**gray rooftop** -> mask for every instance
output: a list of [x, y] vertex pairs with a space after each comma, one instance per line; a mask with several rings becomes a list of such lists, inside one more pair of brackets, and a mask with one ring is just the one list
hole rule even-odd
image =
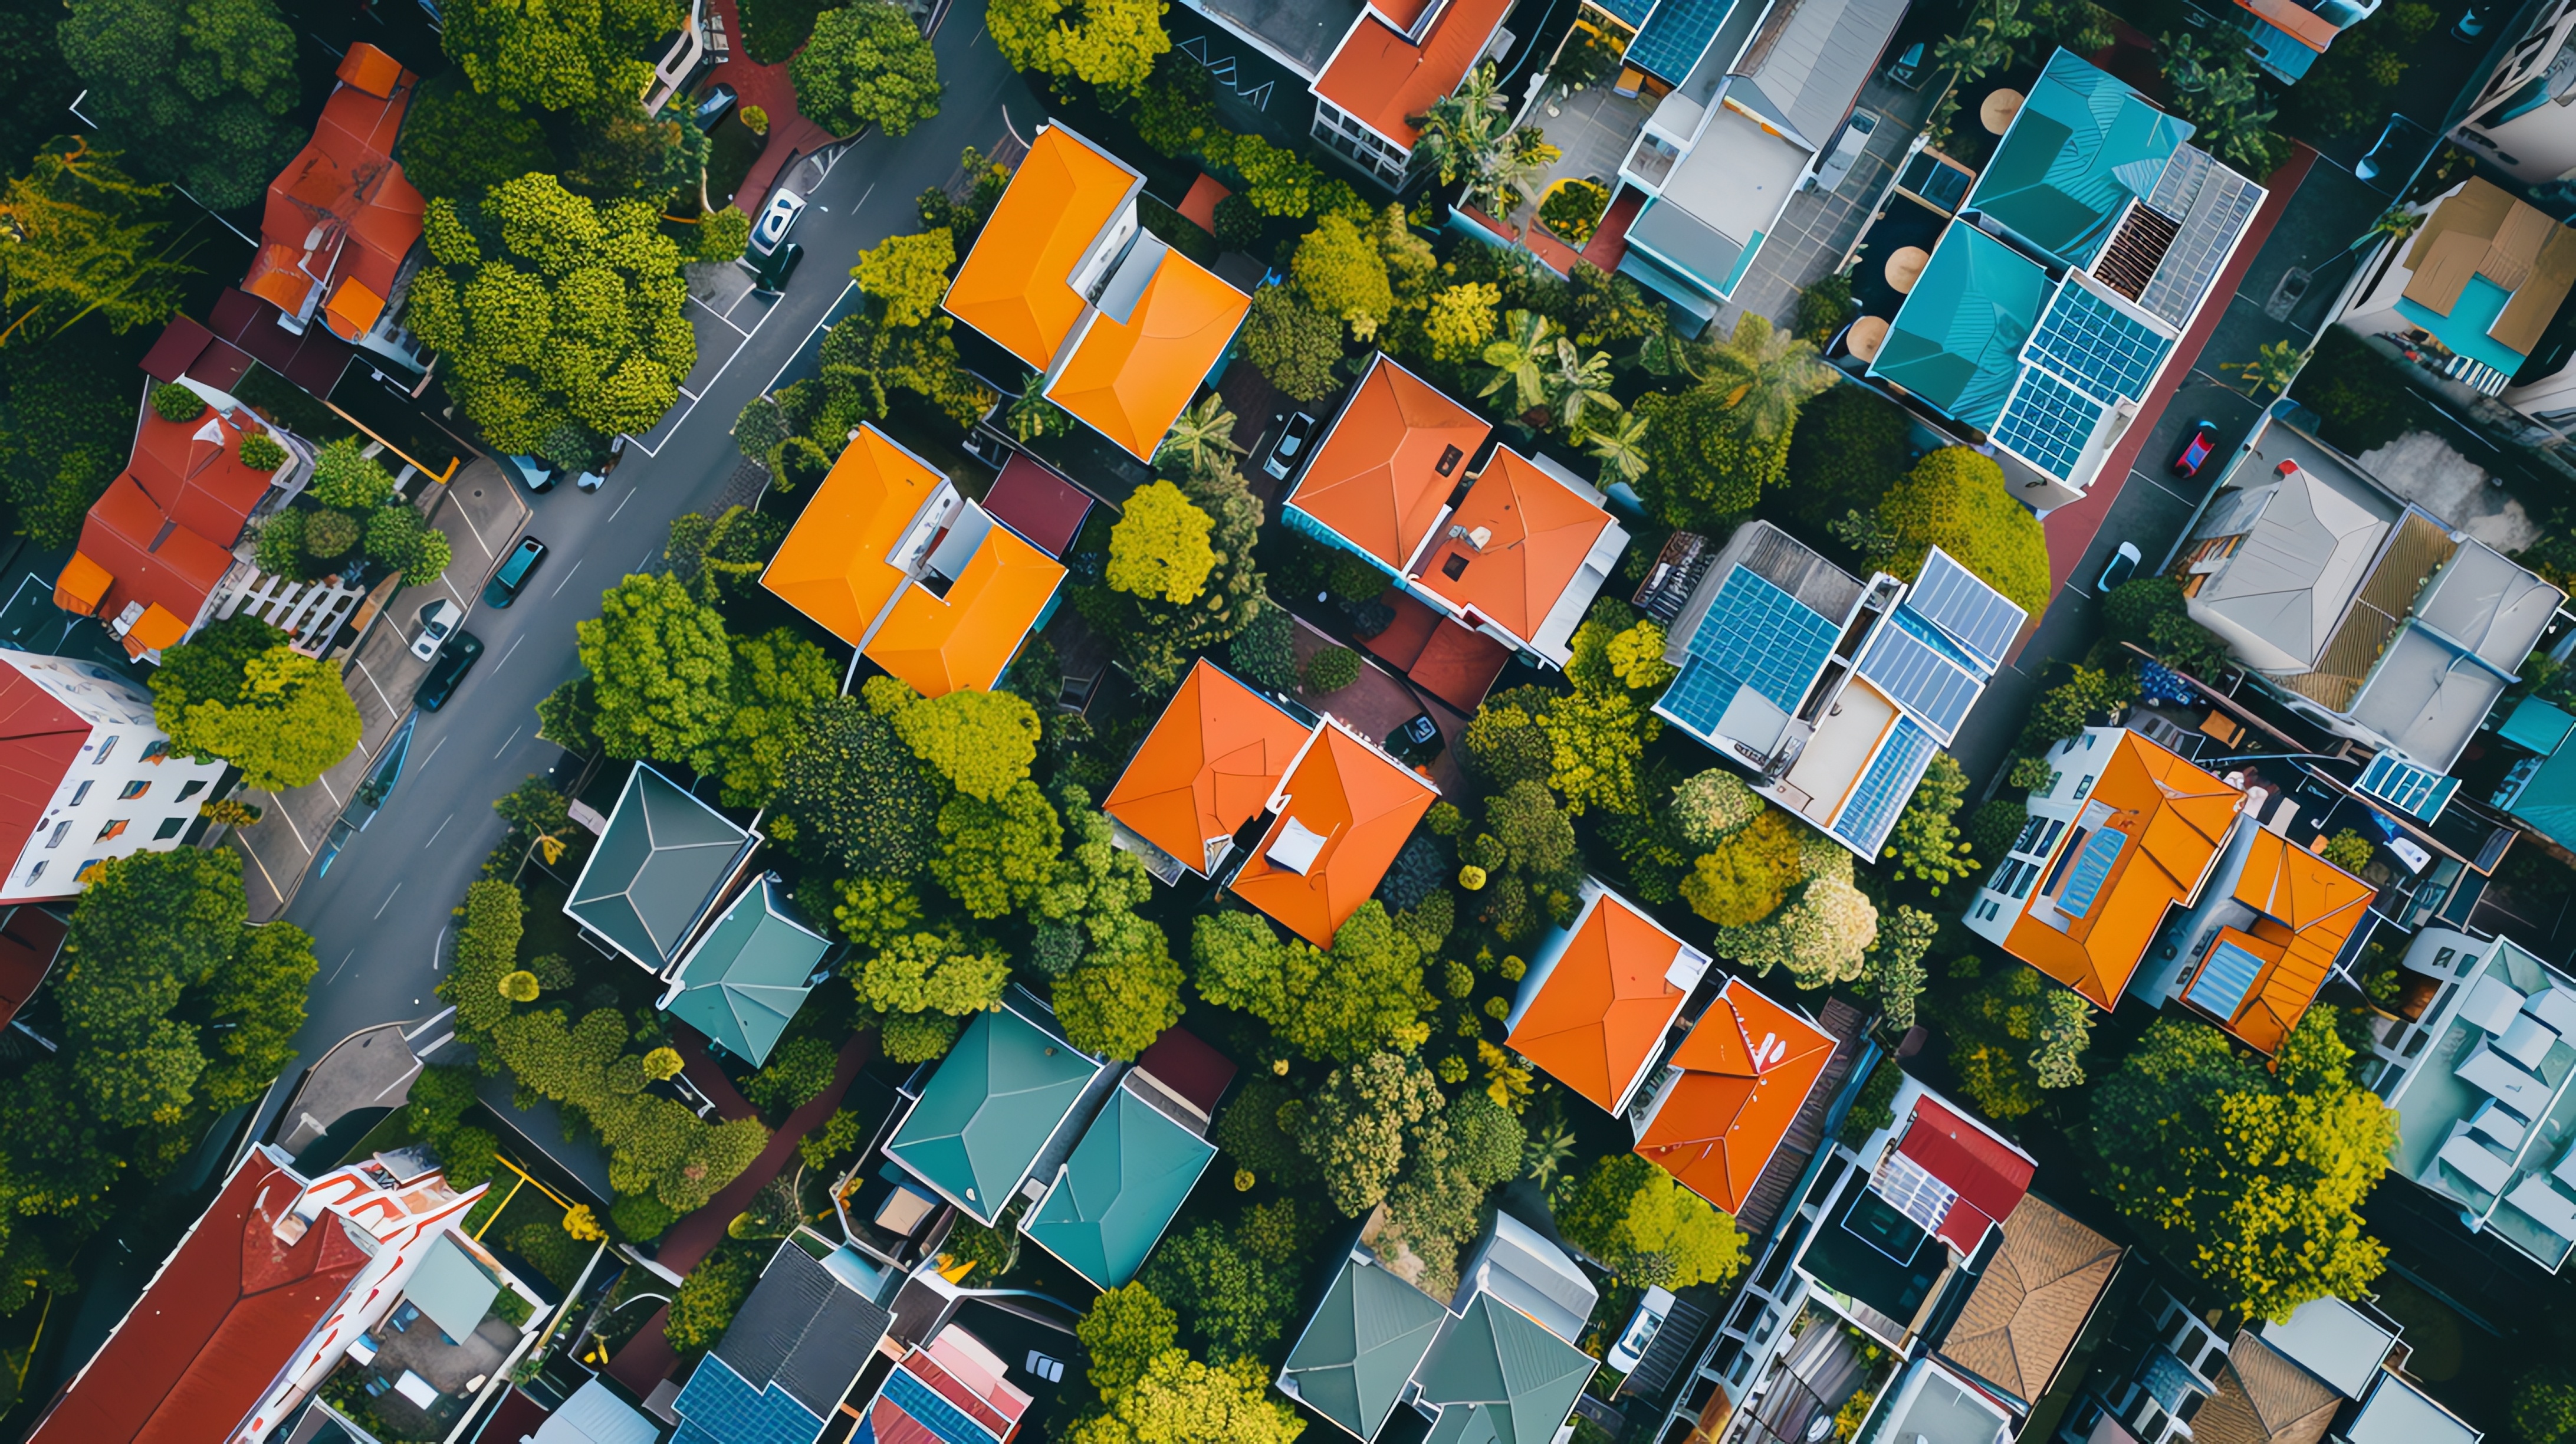
[[792, 1239], [783, 1241], [713, 1352], [754, 1388], [773, 1383], [823, 1420], [831, 1418], [891, 1324], [891, 1314], [846, 1285]]
[[605, 829], [564, 905], [565, 913], [656, 973], [671, 962], [758, 840], [649, 766], [636, 763]]
[[[1318, 75], [1363, 8], [1359, 0], [1183, 0], [1186, 5], [1233, 29], [1256, 38], [1278, 59], [1311, 81]], [[1274, 95], [1271, 100], [1293, 105], [1304, 97]], [[1210, 54], [1206, 63], [1224, 59], [1222, 55]]]
[[1907, 0], [1791, 0], [1775, 8], [1731, 70], [1738, 79], [1729, 94], [1782, 121], [1815, 149], [1826, 146], [1850, 109], [1907, 9]]

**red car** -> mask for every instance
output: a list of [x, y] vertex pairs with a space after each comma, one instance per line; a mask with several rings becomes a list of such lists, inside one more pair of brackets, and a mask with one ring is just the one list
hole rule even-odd
[[2177, 477], [2188, 479], [2196, 478], [2215, 450], [2215, 423], [2207, 420], [2195, 421], [2171, 464], [2170, 471]]

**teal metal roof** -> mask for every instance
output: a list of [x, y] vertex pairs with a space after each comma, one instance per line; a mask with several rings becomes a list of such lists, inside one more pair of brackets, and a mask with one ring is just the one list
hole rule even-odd
[[1046, 1196], [1021, 1231], [1103, 1290], [1120, 1288], [1134, 1276], [1213, 1158], [1214, 1146], [1123, 1086], [1089, 1127]]
[[1442, 1305], [1384, 1268], [1355, 1257], [1346, 1259], [1287, 1360], [1281, 1376], [1282, 1387], [1311, 1408], [1362, 1439], [1373, 1438], [1393, 1410], [1448, 1315]]
[[976, 1015], [932, 1077], [885, 1151], [900, 1164], [981, 1221], [992, 1223], [1102, 1066], [1010, 1009]]
[[1902, 304], [1869, 374], [1895, 383], [1948, 414], [1981, 430], [1993, 429], [2020, 369], [2019, 353], [2052, 293], [2046, 270], [2005, 243], [1965, 223], [1954, 223], [1945, 230], [1919, 280]]
[[2544, 757], [2554, 754], [2571, 730], [2576, 730], [2576, 718], [2564, 710], [2535, 696], [2525, 696], [2498, 731], [2503, 739]]
[[1566, 1420], [1597, 1364], [1592, 1358], [1516, 1310], [1481, 1292], [1443, 1337], [1416, 1375], [1426, 1402], [1443, 1407], [1429, 1440], [1446, 1444], [1547, 1444]]
[[2506, 810], [2563, 846], [2576, 846], [2576, 748], [2557, 753], [2544, 761]]
[[634, 765], [605, 829], [564, 905], [564, 912], [644, 966], [660, 973], [758, 840], [649, 766]]
[[736, 895], [678, 966], [664, 1009], [753, 1066], [761, 1066], [810, 990], [809, 980], [831, 944], [794, 917], [775, 873], [766, 875]]
[[2005, 225], [2026, 241], [2072, 265], [2089, 265], [2129, 198], [2150, 196], [2170, 157], [2195, 127], [2156, 108], [2126, 84], [2062, 48], [2051, 57], [1966, 204]]

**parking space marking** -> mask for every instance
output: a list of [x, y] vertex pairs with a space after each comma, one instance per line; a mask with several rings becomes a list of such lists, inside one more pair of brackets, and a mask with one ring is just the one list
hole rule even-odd
[[750, 333], [735, 325], [731, 322], [727, 313], [718, 311], [706, 304], [693, 293], [686, 298], [689, 302], [724, 324], [738, 335], [747, 338]]

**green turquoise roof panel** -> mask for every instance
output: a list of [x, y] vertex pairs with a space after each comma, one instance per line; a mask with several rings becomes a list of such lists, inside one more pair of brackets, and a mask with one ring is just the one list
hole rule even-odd
[[635, 764], [603, 833], [564, 904], [563, 912], [657, 974], [671, 962], [691, 931], [758, 840], [649, 766]]
[[1416, 1375], [1425, 1402], [1442, 1407], [1432, 1438], [1462, 1444], [1548, 1444], [1566, 1420], [1597, 1365], [1593, 1359], [1525, 1315], [1481, 1292], [1440, 1340]]
[[2150, 196], [2171, 155], [2193, 134], [2193, 126], [2156, 108], [2131, 87], [2062, 48], [2052, 56], [1967, 201], [1967, 207], [2000, 222], [2026, 241], [2074, 266], [2090, 264], [2129, 199]]
[[2005, 243], [1965, 223], [1954, 223], [1945, 230], [1917, 283], [1902, 304], [1869, 374], [1896, 383], [1949, 415], [1984, 431], [1993, 429], [2020, 369], [2019, 354], [2052, 292], [2046, 271]]
[[2576, 846], [2576, 748], [2558, 752], [2544, 761], [2506, 810], [2562, 846]]
[[1090, 1126], [1046, 1196], [1022, 1231], [1101, 1289], [1116, 1289], [1128, 1282], [1152, 1250], [1214, 1156], [1214, 1146], [1123, 1086]]
[[1383, 1267], [1355, 1258], [1347, 1258], [1286, 1361], [1281, 1377], [1282, 1388], [1342, 1428], [1362, 1438], [1374, 1438], [1433, 1343], [1447, 1313], [1441, 1304]]
[[2542, 756], [2552, 755], [2572, 730], [2576, 732], [2576, 716], [2538, 697], [2525, 696], [2498, 731], [2503, 739]]
[[900, 1164], [981, 1221], [990, 1225], [1079, 1100], [1101, 1065], [1012, 1010], [976, 1014], [933, 1075], [885, 1151]]
[[774, 873], [739, 892], [681, 963], [673, 976], [676, 993], [663, 1005], [670, 1013], [753, 1066], [761, 1066], [810, 990], [810, 980], [831, 944], [795, 917]]

